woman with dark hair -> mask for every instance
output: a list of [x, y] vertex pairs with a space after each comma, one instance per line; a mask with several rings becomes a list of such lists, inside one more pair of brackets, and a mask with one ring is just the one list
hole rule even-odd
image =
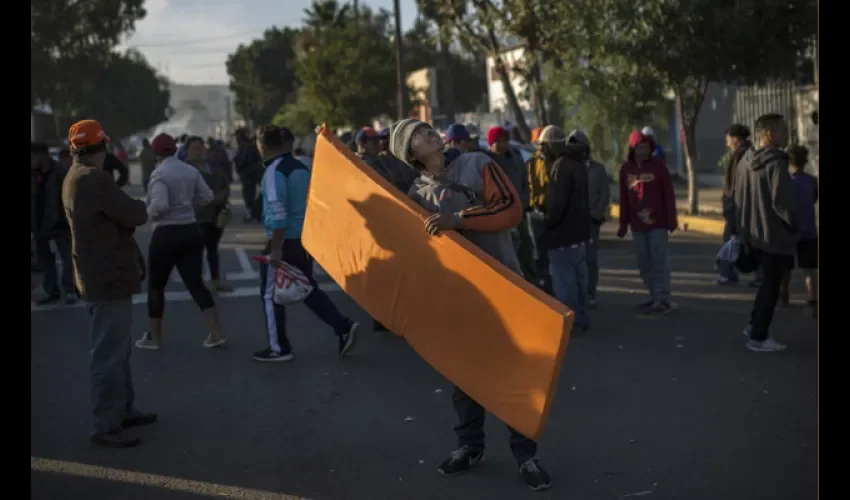
[[230, 187], [224, 173], [217, 168], [212, 168], [206, 158], [206, 151], [202, 137], [192, 136], [186, 140], [187, 163], [197, 168], [206, 183], [214, 193], [213, 203], [195, 206], [195, 215], [200, 229], [209, 268], [212, 288], [216, 291], [229, 292], [233, 290], [230, 286], [222, 282], [220, 275], [220, 262], [218, 249], [228, 217], [229, 212], [227, 207], [230, 191]]
[[[726, 129], [726, 142], [731, 154], [724, 168], [722, 202], [725, 225], [723, 237], [724, 242], [728, 241], [736, 232], [735, 221], [735, 207], [733, 199], [733, 183], [737, 166], [743, 156], [752, 146], [749, 140], [750, 134], [749, 128], [740, 124], [735, 124]], [[720, 276], [715, 280], [719, 285], [737, 284], [739, 279], [736, 269], [732, 263], [718, 262]]]
[[162, 347], [162, 320], [165, 298], [165, 289], [172, 271], [175, 267], [192, 297], [205, 316], [209, 333], [202, 345], [207, 348], [221, 347], [225, 342], [213, 298], [203, 281], [203, 241], [195, 214], [195, 206], [213, 204], [214, 194], [197, 169], [176, 158], [177, 145], [171, 136], [160, 134], [151, 142], [158, 164], [151, 177], [147, 198], [147, 212], [154, 229], [149, 248], [148, 311], [150, 330], [135, 344], [140, 349], [157, 350]]

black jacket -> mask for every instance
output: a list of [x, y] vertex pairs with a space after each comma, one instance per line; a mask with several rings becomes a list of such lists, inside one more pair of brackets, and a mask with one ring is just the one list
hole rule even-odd
[[587, 168], [585, 164], [589, 151], [585, 144], [564, 144], [560, 155], [554, 162], [549, 170], [550, 180], [547, 196], [547, 208], [544, 221], [544, 229], [539, 242], [540, 246], [547, 249], [556, 249], [590, 241], [591, 227]]
[[[62, 184], [67, 172], [61, 165], [51, 159], [47, 169], [38, 171], [31, 171], [31, 232], [38, 236], [47, 238], [65, 235], [70, 235], [70, 230], [62, 204]], [[41, 221], [37, 220], [41, 212]]]
[[114, 172], [118, 172], [119, 176], [116, 182], [119, 187], [122, 187], [128, 184], [129, 180], [129, 172], [127, 166], [119, 159], [113, 153], [107, 152], [103, 165], [103, 170], [105, 171], [114, 178]]

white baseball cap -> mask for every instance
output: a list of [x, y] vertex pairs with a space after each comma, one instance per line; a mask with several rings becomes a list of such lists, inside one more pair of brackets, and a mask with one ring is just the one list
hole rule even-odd
[[653, 136], [654, 134], [653, 130], [648, 126], [646, 126], [641, 130], [641, 134], [645, 136]]

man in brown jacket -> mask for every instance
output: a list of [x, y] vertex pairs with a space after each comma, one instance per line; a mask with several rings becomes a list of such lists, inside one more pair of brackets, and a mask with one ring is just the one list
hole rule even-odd
[[142, 275], [140, 254], [133, 236], [136, 227], [147, 223], [146, 203], [134, 199], [123, 192], [103, 167], [108, 139], [98, 121], [84, 120], [74, 124], [69, 131], [73, 163], [62, 184], [62, 201], [71, 232], [73, 260], [76, 286], [83, 299], [89, 303], [92, 320], [90, 335], [90, 370], [94, 424], [90, 439], [94, 444], [119, 448], [140, 445], [140, 439], [122, 433], [125, 428], [154, 423], [158, 416], [142, 412], [134, 407], [134, 391], [130, 365], [132, 310], [132, 295], [140, 292]]

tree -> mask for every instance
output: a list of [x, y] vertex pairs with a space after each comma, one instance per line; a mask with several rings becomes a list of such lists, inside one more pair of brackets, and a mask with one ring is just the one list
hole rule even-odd
[[813, 42], [817, 29], [817, 4], [814, 0], [655, 0], [638, 4], [625, 0], [604, 0], [595, 4], [594, 11], [608, 13], [608, 32], [597, 40], [606, 52], [618, 52], [659, 74], [675, 93], [677, 111], [683, 125], [689, 182], [689, 213], [697, 213], [699, 208], [696, 167], [697, 152], [695, 130], [707, 86], [711, 82], [753, 83], [773, 79], [795, 80], [799, 58]]
[[483, 51], [494, 60], [495, 69], [500, 79], [520, 135], [526, 139], [530, 139], [530, 129], [526, 121], [510, 79], [509, 69], [502, 56], [503, 43], [499, 36], [500, 24], [499, 6], [488, 0], [426, 0], [419, 3], [425, 16], [452, 31], [454, 35], [468, 46]]
[[234, 92], [235, 98], [234, 106], [242, 116], [256, 124], [270, 123], [277, 112], [283, 106], [294, 102], [298, 83], [295, 74], [295, 46], [298, 32], [289, 28], [279, 29], [274, 27], [265, 31], [262, 39], [254, 40], [250, 45], [240, 45], [235, 52], [229, 55], [226, 64], [228, 74], [230, 78], [230, 89]]
[[389, 21], [388, 13], [381, 11], [375, 13], [363, 6], [359, 11], [358, 22], [322, 29], [322, 36], [314, 38], [296, 62], [296, 74], [302, 85], [299, 95], [306, 107], [312, 110], [315, 121], [326, 123], [334, 127], [359, 126], [368, 123], [372, 118], [385, 114], [390, 116], [395, 108], [395, 73], [393, 65], [394, 54], [387, 36]]
[[40, 101], [50, 104], [58, 118], [68, 119], [78, 106], [70, 98], [81, 93], [80, 88], [88, 77], [84, 68], [95, 68], [111, 57], [110, 53], [124, 35], [133, 31], [136, 22], [144, 17], [143, 0], [90, 0], [83, 2], [72, 0], [31, 0], [31, 106]]

